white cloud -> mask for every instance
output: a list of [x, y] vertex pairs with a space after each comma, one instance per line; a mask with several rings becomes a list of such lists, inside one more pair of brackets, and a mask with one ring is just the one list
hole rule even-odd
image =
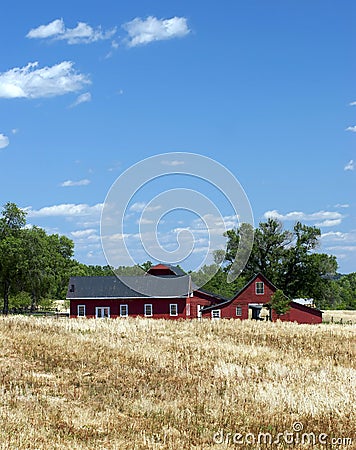
[[[351, 245], [349, 246], [339, 246], [327, 247], [327, 250], [330, 251], [343, 251], [352, 252], [356, 252], [356, 245]], [[346, 255], [342, 255], [345, 257], [346, 257]]]
[[46, 25], [42, 25], [34, 29], [31, 29], [26, 36], [28, 38], [46, 38], [56, 36], [56, 35], [64, 33], [65, 29], [63, 19], [57, 19]]
[[346, 128], [346, 131], [356, 132], [356, 126], [350, 126]]
[[78, 91], [82, 89], [84, 85], [91, 83], [88, 77], [75, 71], [73, 67], [73, 63], [69, 61], [65, 61], [50, 67], [38, 68], [38, 62], [30, 63], [21, 68], [13, 68], [6, 72], [0, 74], [0, 98], [36, 98], [56, 96]]
[[352, 101], [354, 102], [350, 102], [349, 105], [350, 106], [356, 106], [356, 101]]
[[72, 231], [71, 234], [74, 238], [85, 238], [92, 235], [96, 235], [97, 234], [97, 230], [93, 229], [86, 229], [84, 230]]
[[150, 15], [147, 19], [143, 20], [140, 18], [136, 18], [129, 22], [124, 24], [123, 27], [127, 32], [129, 36], [128, 46], [133, 47], [150, 43], [150, 42], [170, 39], [187, 35], [190, 31], [187, 23], [187, 19], [183, 17], [175, 17], [168, 19], [158, 19]]
[[131, 211], [138, 212], [142, 212], [146, 205], [146, 203], [141, 202], [137, 202], [130, 206], [129, 210]]
[[73, 216], [80, 216], [97, 215], [101, 213], [103, 205], [104, 204], [100, 203], [92, 206], [85, 204], [62, 204], [45, 207], [38, 210], [34, 210], [30, 207], [25, 208], [27, 213], [28, 217], [51, 217], [62, 216], [66, 217]]
[[315, 224], [315, 226], [320, 227], [330, 227], [340, 225], [341, 221], [341, 219], [329, 219]]
[[15, 128], [11, 130], [11, 133], [15, 135], [15, 133], [16, 135], [19, 131], [20, 130]]
[[345, 165], [344, 170], [347, 171], [353, 171], [355, 168], [354, 160], [351, 160]]
[[142, 225], [150, 225], [155, 223], [154, 221], [149, 219], [143, 218], [142, 217], [135, 223]]
[[76, 100], [69, 106], [71, 107], [75, 107], [83, 103], [86, 103], [91, 101], [92, 97], [90, 92], [86, 92], [78, 96]]
[[3, 134], [1, 132], [0, 135], [0, 149], [6, 148], [9, 144], [9, 138]]
[[341, 203], [337, 204], [334, 206], [337, 208], [348, 208], [351, 206], [348, 204], [339, 204]]
[[85, 186], [90, 184], [90, 180], [86, 179], [82, 179], [77, 181], [67, 180], [61, 183], [61, 187], [66, 187], [81, 186]]
[[322, 233], [321, 235], [321, 239], [335, 241], [343, 241], [347, 239], [348, 239], [349, 233], [346, 233], [338, 231], [330, 231], [332, 232]]
[[289, 221], [287, 220], [294, 221], [313, 221], [320, 220], [324, 221], [329, 220], [340, 220], [344, 217], [341, 213], [333, 211], [320, 211], [313, 213], [309, 214], [302, 212], [296, 211], [285, 214], [280, 214], [276, 209], [271, 211], [266, 211], [264, 214], [264, 218], [268, 219], [269, 218], [273, 218], [278, 219], [282, 221], [284, 220]]
[[75, 28], [66, 28], [63, 19], [57, 19], [46, 25], [41, 25], [38, 27], [30, 30], [26, 37], [29, 38], [35, 38], [40, 39], [51, 38], [57, 40], [66, 40], [70, 44], [86, 44], [102, 40], [111, 39], [116, 32], [116, 28], [108, 31], [103, 32], [100, 26], [95, 29], [83, 22], [79, 22]]
[[152, 206], [146, 206], [147, 204], [143, 202], [136, 202], [130, 206], [129, 211], [138, 212], [143, 212], [144, 209], [147, 212], [152, 212], [161, 209], [161, 207], [160, 205]]
[[174, 166], [172, 167], [176, 166], [183, 165], [186, 163], [184, 161], [178, 160], [164, 160], [160, 162], [162, 163], [161, 164], [169, 166]]

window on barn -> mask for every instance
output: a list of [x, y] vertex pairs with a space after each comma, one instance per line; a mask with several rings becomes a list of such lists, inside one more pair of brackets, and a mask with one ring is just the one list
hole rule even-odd
[[96, 307], [96, 318], [110, 318], [110, 307]]
[[242, 307], [238, 306], [236, 308], [236, 316], [242, 316]]
[[219, 309], [215, 309], [217, 310], [213, 310], [212, 309], [211, 314], [212, 319], [220, 319], [221, 315], [221, 310]]
[[71, 284], [69, 291], [70, 292], [75, 292], [75, 285], [73, 284]]
[[128, 305], [126, 304], [121, 304], [120, 307], [120, 317], [127, 317], [128, 315]]
[[190, 303], [189, 302], [186, 306], [186, 315], [189, 316], [190, 316], [190, 311], [191, 311], [190, 307]]
[[170, 316], [178, 316], [178, 305], [176, 304], [170, 304]]
[[86, 315], [86, 305], [78, 305], [77, 308], [77, 317], [85, 317]]
[[153, 314], [153, 309], [152, 304], [145, 304], [144, 307], [144, 316], [147, 317], [151, 317]]
[[260, 295], [263, 294], [264, 294], [264, 283], [262, 282], [256, 282], [255, 288], [256, 288], [255, 290], [256, 294]]

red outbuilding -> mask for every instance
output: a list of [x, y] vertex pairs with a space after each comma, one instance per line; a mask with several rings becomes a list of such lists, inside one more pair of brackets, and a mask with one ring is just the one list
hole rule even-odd
[[285, 314], [278, 317], [268, 306], [276, 287], [262, 274], [258, 274], [254, 277], [231, 299], [227, 299], [218, 295], [196, 288], [189, 275], [185, 274], [180, 268], [162, 264], [155, 265], [143, 276], [120, 277], [116, 276], [90, 277], [74, 277], [70, 279], [67, 297], [70, 301], [70, 317], [106, 318], [133, 317], [137, 316], [170, 319], [182, 319], [205, 318], [218, 319], [223, 318], [234, 319], [271, 320], [294, 321], [300, 323], [320, 323], [322, 319], [322, 312], [317, 309], [291, 301], [289, 311]]

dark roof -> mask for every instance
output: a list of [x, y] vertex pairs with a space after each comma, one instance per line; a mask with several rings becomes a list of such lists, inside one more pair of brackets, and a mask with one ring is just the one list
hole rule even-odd
[[191, 293], [192, 285], [190, 276], [171, 277], [169, 278], [147, 275], [143, 276], [102, 276], [70, 277], [67, 299], [102, 298], [138, 298], [142, 297], [169, 298], [185, 297]]
[[197, 294], [201, 293], [210, 297], [212, 297], [217, 300], [224, 302], [230, 301], [231, 300], [227, 298], [218, 294], [216, 294], [201, 288], [198, 289], [193, 283], [194, 292], [198, 293]]

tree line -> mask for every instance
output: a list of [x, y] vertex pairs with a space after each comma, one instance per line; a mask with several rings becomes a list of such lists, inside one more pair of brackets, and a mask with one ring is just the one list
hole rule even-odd
[[[341, 276], [337, 271], [337, 262], [334, 256], [315, 252], [319, 242], [320, 232], [318, 228], [296, 223], [292, 231], [286, 231], [278, 220], [269, 219], [254, 230], [250, 225], [242, 224], [239, 229], [227, 230], [227, 251], [216, 251], [214, 264], [191, 274], [193, 279], [205, 289], [229, 298], [233, 295], [257, 272], [261, 272], [290, 298], [314, 298], [316, 305], [321, 308], [340, 309], [356, 309], [356, 273]], [[33, 311], [39, 306], [49, 306], [53, 300], [65, 299], [70, 276], [105, 276], [114, 274], [111, 266], [87, 265], [74, 260], [74, 242], [67, 237], [56, 234], [49, 235], [41, 227], [26, 227], [26, 212], [13, 203], [9, 202], [4, 206], [0, 216], [0, 297], [3, 301], [2, 313], [7, 314], [15, 308], [27, 308]], [[240, 276], [233, 283], [228, 283], [228, 274], [232, 267], [243, 233], [253, 234], [253, 248], [247, 264]], [[142, 269], [147, 270], [153, 264], [148, 261], [143, 264], [130, 267], [120, 266], [114, 270], [119, 275], [142, 275]]]

